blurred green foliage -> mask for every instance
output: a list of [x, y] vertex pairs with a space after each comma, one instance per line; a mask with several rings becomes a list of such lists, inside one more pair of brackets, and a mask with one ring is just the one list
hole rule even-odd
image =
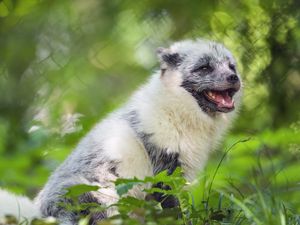
[[[300, 177], [299, 173], [300, 147], [300, 61], [300, 38], [299, 15], [300, 2], [296, 0], [252, 0], [228, 1], [214, 0], [166, 1], [151, 0], [140, 1], [116, 0], [0, 0], [0, 186], [18, 193], [25, 193], [33, 197], [46, 181], [49, 175], [69, 153], [79, 140], [99, 119], [122, 104], [137, 86], [143, 82], [158, 65], [155, 55], [155, 49], [160, 46], [166, 46], [176, 40], [201, 37], [222, 42], [233, 52], [238, 62], [238, 68], [244, 79], [244, 99], [239, 118], [236, 122], [233, 131], [220, 148], [224, 149], [239, 140], [251, 137], [249, 141], [238, 145], [227, 154], [214, 180], [213, 189], [223, 188], [239, 190], [245, 196], [251, 195], [258, 188], [265, 193], [276, 193], [277, 197], [288, 202], [293, 209], [300, 211]], [[220, 151], [214, 153], [205, 171], [199, 175], [210, 180], [222, 155]], [[203, 198], [202, 192], [197, 189], [195, 193], [198, 205]]]

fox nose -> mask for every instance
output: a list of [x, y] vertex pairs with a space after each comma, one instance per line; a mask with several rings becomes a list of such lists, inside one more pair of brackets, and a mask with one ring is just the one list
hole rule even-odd
[[238, 82], [239, 81], [239, 77], [237, 75], [233, 74], [231, 75], [230, 75], [226, 78], [227, 82], [232, 83], [230, 84], [234, 84]]

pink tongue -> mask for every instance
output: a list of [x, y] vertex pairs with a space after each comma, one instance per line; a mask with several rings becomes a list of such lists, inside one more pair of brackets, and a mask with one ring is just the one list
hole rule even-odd
[[228, 94], [228, 92], [218, 92], [220, 93], [215, 93], [215, 100], [217, 103], [218, 107], [231, 108], [234, 106], [233, 100], [232, 99]]

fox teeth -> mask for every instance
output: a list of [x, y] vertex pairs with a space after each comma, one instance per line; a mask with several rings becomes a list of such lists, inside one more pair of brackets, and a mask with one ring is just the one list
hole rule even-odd
[[225, 105], [226, 103], [224, 99], [222, 99], [222, 104]]
[[209, 90], [208, 95], [214, 99], [215, 99], [215, 95], [210, 91]]

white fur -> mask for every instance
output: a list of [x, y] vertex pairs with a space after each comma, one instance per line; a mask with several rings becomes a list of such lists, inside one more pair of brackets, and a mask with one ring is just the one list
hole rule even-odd
[[0, 218], [4, 217], [6, 215], [14, 215], [20, 222], [24, 219], [30, 220], [34, 218], [36, 218], [40, 216], [38, 208], [34, 204], [31, 200], [26, 197], [22, 196], [18, 196], [11, 193], [7, 191], [0, 189]]
[[[150, 138], [155, 144], [163, 149], [167, 148], [169, 152], [179, 152], [183, 164], [183, 168], [186, 178], [191, 181], [206, 163], [210, 151], [217, 145], [225, 131], [231, 123], [235, 112], [225, 114], [220, 113], [214, 118], [201, 111], [195, 99], [180, 86], [181, 80], [181, 74], [174, 71], [168, 71], [162, 76], [158, 73], [154, 74], [151, 78], [132, 98], [123, 110], [126, 111], [130, 108], [137, 110], [144, 131], [154, 135]], [[127, 137], [131, 132], [122, 132], [118, 133], [119, 137], [123, 137], [124, 142], [114, 142], [115, 148], [111, 146], [107, 146], [109, 150], [107, 157], [113, 157], [112, 150], [120, 153], [123, 166], [119, 173], [132, 173], [127, 175], [135, 176], [139, 173], [143, 172], [143, 176], [148, 176], [152, 173], [151, 168], [145, 159], [145, 148], [141, 145], [131, 145], [130, 142], [136, 142], [136, 137], [132, 134], [131, 138]], [[117, 127], [120, 129], [120, 122]], [[133, 153], [129, 155], [128, 151]], [[134, 155], [134, 161], [131, 156]], [[127, 150], [123, 151], [123, 147]]]

